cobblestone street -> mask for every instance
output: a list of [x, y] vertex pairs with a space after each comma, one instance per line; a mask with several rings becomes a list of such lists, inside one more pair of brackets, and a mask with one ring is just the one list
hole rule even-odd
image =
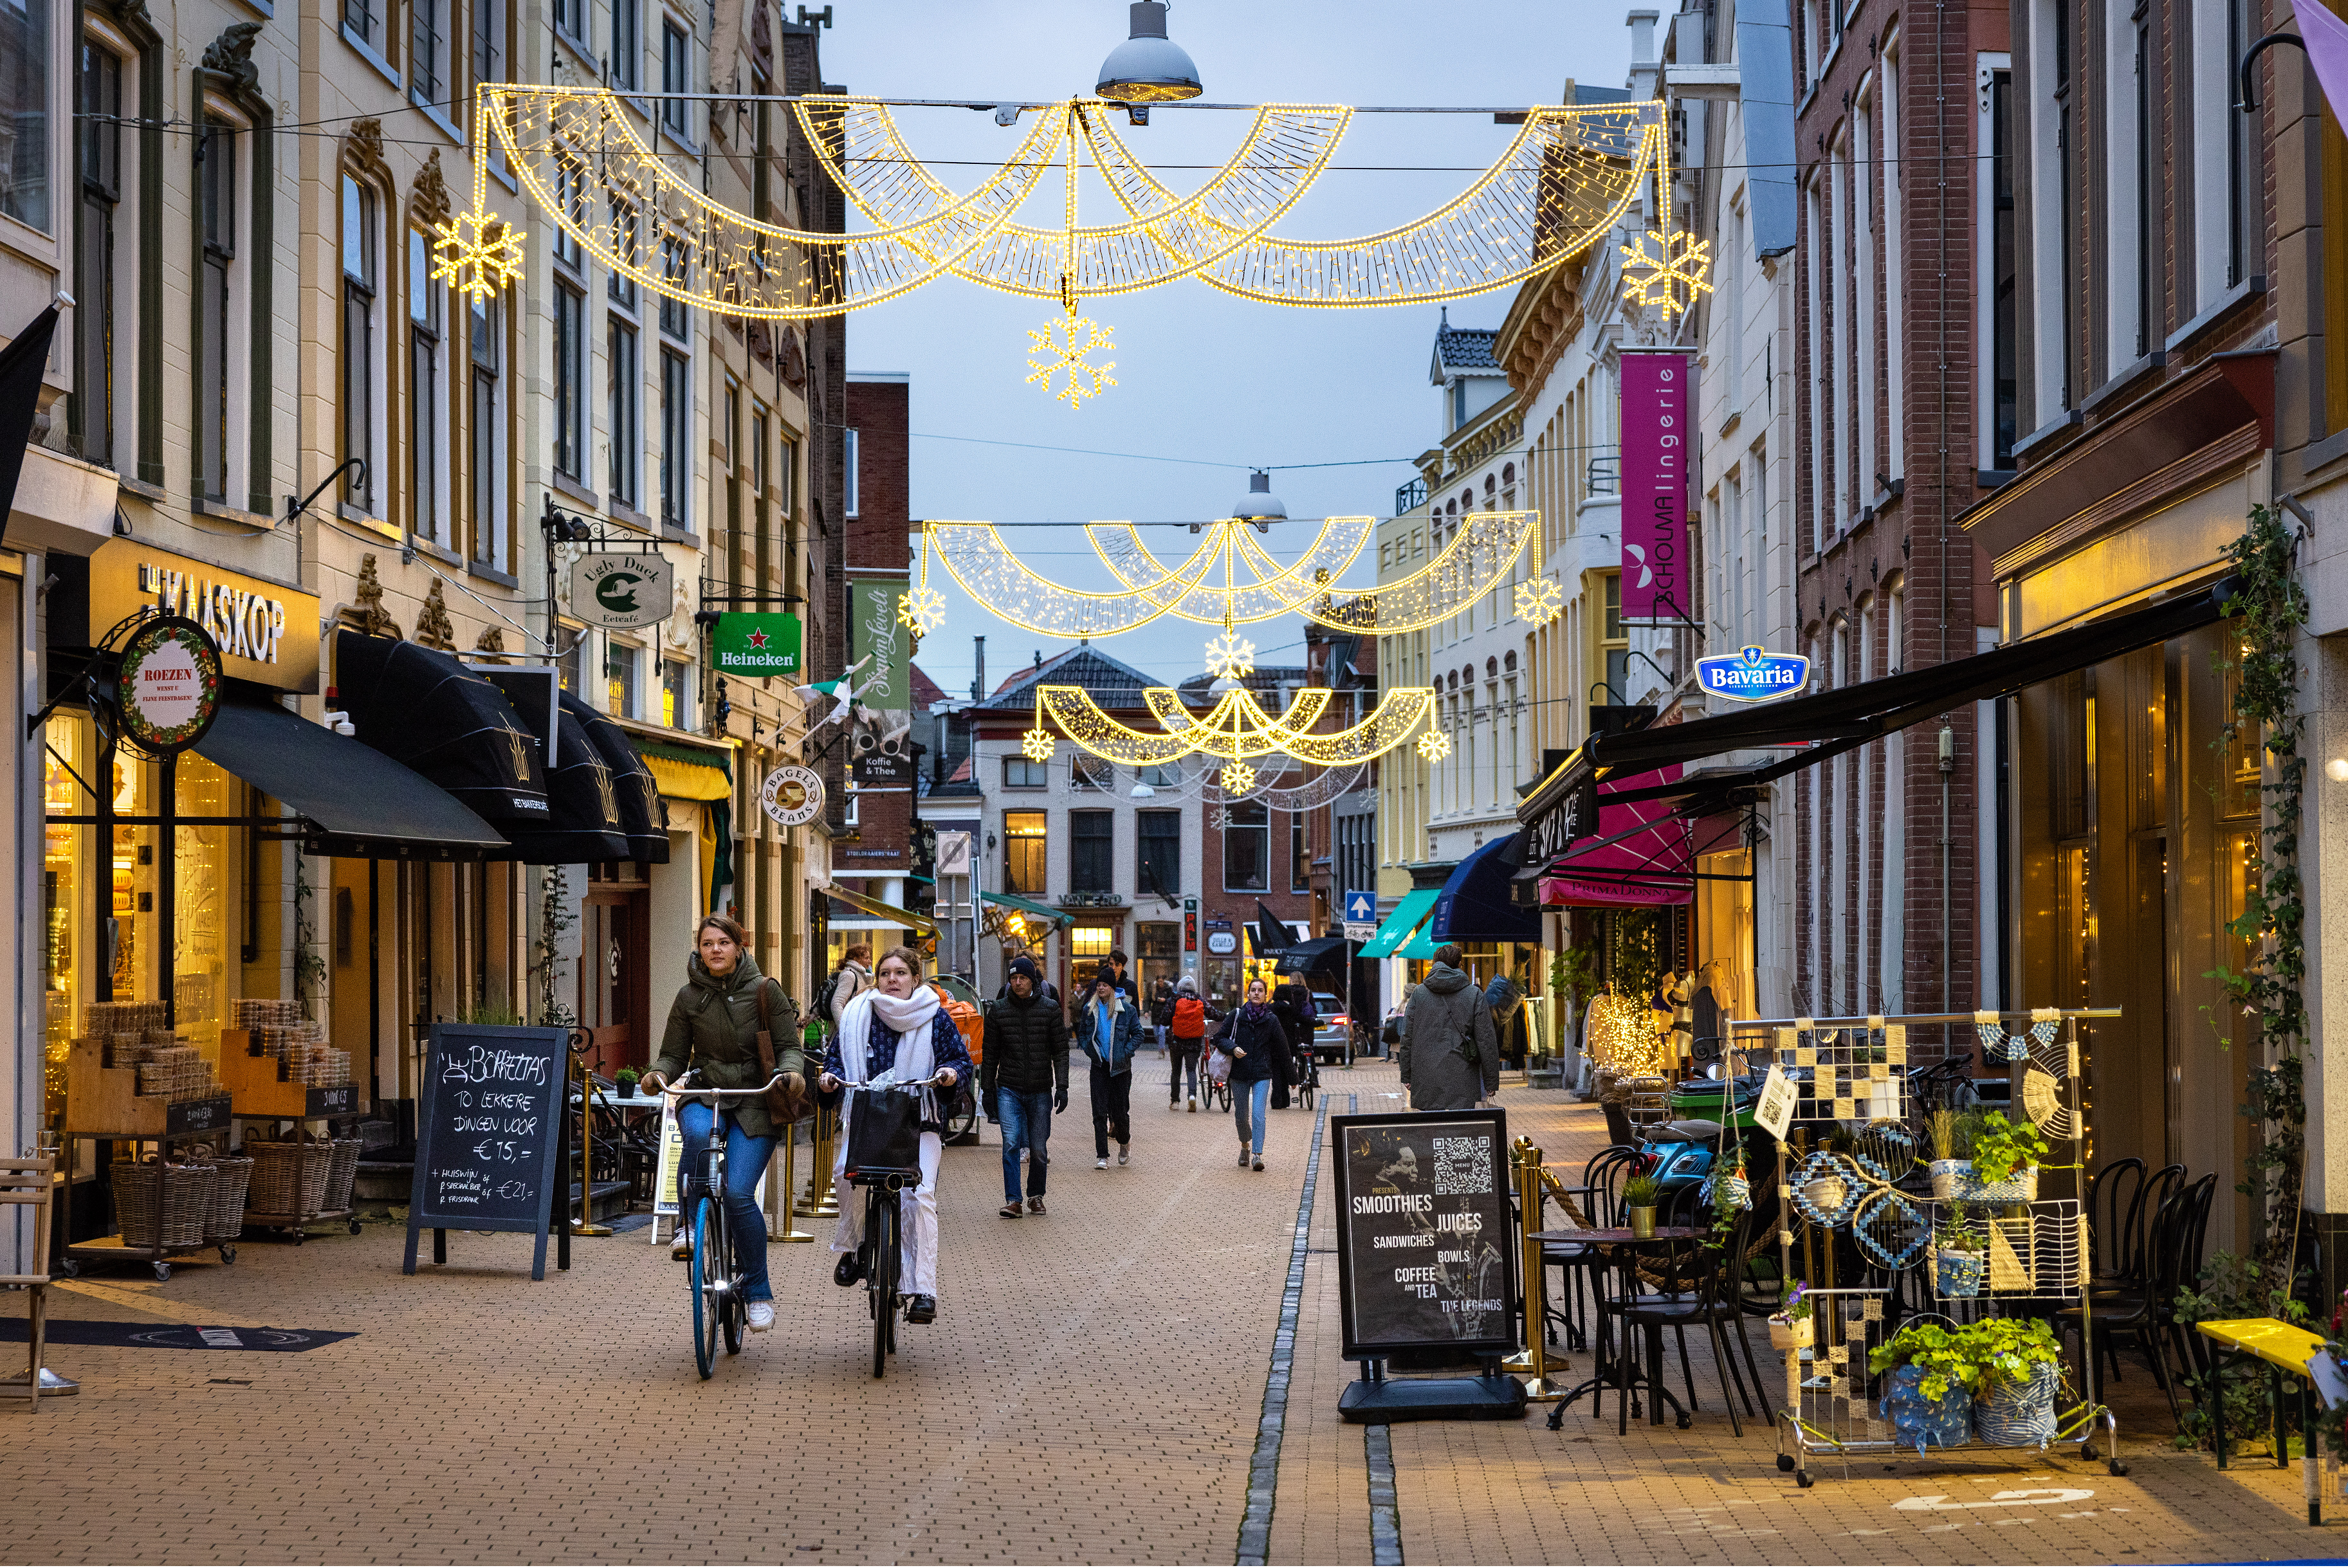
[[[1167, 1112], [1158, 1057], [1140, 1062], [1133, 1166], [1093, 1171], [1082, 1084], [1056, 1130], [1050, 1217], [1002, 1221], [994, 1139], [946, 1157], [939, 1322], [908, 1329], [886, 1381], [870, 1379], [861, 1295], [835, 1288], [826, 1245], [775, 1248], [779, 1327], [697, 1382], [681, 1268], [642, 1231], [577, 1243], [572, 1272], [530, 1282], [526, 1238], [453, 1234], [448, 1267], [400, 1276], [401, 1228], [381, 1225], [295, 1247], [247, 1242], [236, 1265], [85, 1277], [52, 1291], [52, 1317], [345, 1331], [356, 1336], [298, 1354], [56, 1345], [49, 1363], [85, 1382], [77, 1399], [0, 1406], [0, 1451], [13, 1478], [7, 1554], [15, 1561], [711, 1561], [1334, 1562], [2159, 1562], [2325, 1557], [2346, 1525], [2302, 1523], [2298, 1474], [2254, 1459], [2230, 1471], [2168, 1447], [2166, 1410], [2138, 1366], [2119, 1390], [2128, 1477], [2059, 1454], [1825, 1468], [1809, 1491], [1776, 1469], [1766, 1420], [1732, 1438], [1700, 1349], [1694, 1429], [1633, 1427], [1627, 1440], [1579, 1404], [1552, 1435], [1539, 1406], [1523, 1422], [1346, 1426], [1335, 1402], [1355, 1368], [1342, 1359], [1326, 1173], [1299, 1257], [1299, 1200], [1326, 1115], [1396, 1108], [1391, 1067], [1326, 1072], [1323, 1105], [1275, 1115], [1263, 1174], [1233, 1168], [1228, 1116]], [[1506, 1089], [1511, 1132], [1530, 1132], [1552, 1163], [1576, 1163], [1603, 1140], [1597, 1112], [1553, 1093]], [[1284, 1408], [1272, 1373], [1291, 1268], [1302, 1277]], [[1277, 1485], [1251, 1497], [1251, 1469], [1273, 1465]]]

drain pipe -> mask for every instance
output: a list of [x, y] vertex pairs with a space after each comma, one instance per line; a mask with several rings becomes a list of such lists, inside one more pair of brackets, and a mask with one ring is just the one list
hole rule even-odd
[[1952, 871], [1951, 811], [1955, 753], [1953, 727], [1944, 723], [1938, 733], [1938, 767], [1941, 783], [1941, 832], [1939, 843], [1941, 883], [1941, 1010], [1952, 1010], [1954, 1004], [1951, 998], [1952, 949], [1950, 879]]

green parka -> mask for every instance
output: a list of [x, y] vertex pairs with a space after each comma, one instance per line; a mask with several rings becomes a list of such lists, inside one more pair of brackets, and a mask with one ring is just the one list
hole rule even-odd
[[[756, 1089], [766, 1081], [757, 1051], [757, 989], [766, 987], [768, 1029], [773, 1032], [778, 1071], [805, 1074], [798, 1014], [778, 983], [766, 978], [746, 952], [725, 978], [711, 975], [696, 951], [688, 960], [690, 980], [677, 994], [669, 1014], [659, 1055], [649, 1070], [672, 1083], [689, 1068], [699, 1069], [709, 1086], [724, 1089]], [[761, 1097], [723, 1101], [745, 1132], [760, 1137], [776, 1136], [776, 1129]]]

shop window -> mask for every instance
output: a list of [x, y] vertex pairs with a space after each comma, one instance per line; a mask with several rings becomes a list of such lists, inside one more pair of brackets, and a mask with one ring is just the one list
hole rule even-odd
[[1113, 886], [1114, 813], [1107, 811], [1079, 811], [1070, 813], [1071, 840], [1070, 888], [1073, 892], [1094, 893], [1109, 891]]
[[1230, 891], [1269, 891], [1269, 826], [1267, 807], [1259, 803], [1241, 803], [1227, 807], [1224, 832], [1224, 887]]
[[1107, 959], [1113, 947], [1114, 932], [1106, 927], [1076, 927], [1070, 932], [1071, 957], [1079, 959], [1097, 961]]
[[1045, 812], [1009, 812], [1004, 815], [1005, 891], [1018, 895], [1040, 896], [1046, 892], [1046, 815]]
[[1178, 810], [1148, 810], [1137, 813], [1138, 829], [1137, 891], [1142, 894], [1165, 898], [1179, 897], [1183, 886], [1180, 868], [1182, 813]]
[[638, 706], [640, 650], [614, 640], [607, 640], [605, 660], [607, 712], [615, 715], [632, 718], [639, 716]]

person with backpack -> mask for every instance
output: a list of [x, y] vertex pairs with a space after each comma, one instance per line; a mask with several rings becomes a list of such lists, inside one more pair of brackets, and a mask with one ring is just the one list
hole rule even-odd
[[1457, 1111], [1471, 1109], [1498, 1091], [1499, 1067], [1498, 1040], [1488, 1003], [1460, 966], [1463, 952], [1457, 944], [1447, 942], [1436, 949], [1434, 963], [1424, 981], [1413, 991], [1404, 1011], [1396, 1050], [1399, 1073], [1414, 1111]]
[[1220, 1017], [1200, 998], [1196, 977], [1186, 972], [1175, 986], [1168, 1022], [1169, 1042], [1169, 1110], [1177, 1109], [1181, 1101], [1187, 1074], [1189, 1112], [1198, 1111], [1199, 1073], [1208, 1026]]
[[840, 967], [818, 992], [815, 1009], [818, 1016], [836, 1032], [840, 1019], [848, 1003], [873, 984], [870, 968], [871, 950], [869, 945], [860, 943], [847, 948]]
[[1066, 1109], [1069, 1089], [1069, 1036], [1059, 1008], [1040, 995], [1040, 973], [1032, 959], [1023, 955], [1011, 960], [1005, 983], [1006, 995], [987, 1006], [984, 1054], [980, 1071], [984, 1102], [1001, 1124], [1005, 1201], [999, 1213], [1004, 1218], [1021, 1218], [1020, 1154], [1026, 1152], [1028, 1185], [1025, 1214], [1045, 1215], [1045, 1188], [1049, 1160], [1047, 1148], [1052, 1115]]
[[1113, 969], [1105, 963], [1098, 970], [1093, 991], [1083, 1002], [1076, 1037], [1090, 1061], [1090, 1094], [1097, 1169], [1108, 1168], [1108, 1143], [1113, 1137], [1119, 1146], [1116, 1163], [1122, 1166], [1129, 1163], [1132, 1059], [1139, 1040], [1138, 1014], [1117, 987]]

